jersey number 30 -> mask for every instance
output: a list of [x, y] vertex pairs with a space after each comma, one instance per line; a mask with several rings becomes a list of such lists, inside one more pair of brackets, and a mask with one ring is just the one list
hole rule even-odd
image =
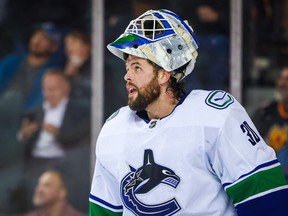
[[260, 139], [256, 132], [250, 127], [246, 121], [244, 121], [240, 126], [240, 127], [242, 130], [242, 132], [247, 134], [248, 138], [248, 140], [253, 146], [257, 144], [260, 140]]

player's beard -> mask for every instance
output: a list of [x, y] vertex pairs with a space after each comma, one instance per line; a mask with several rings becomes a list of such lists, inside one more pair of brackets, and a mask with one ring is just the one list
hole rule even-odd
[[155, 75], [151, 81], [144, 87], [140, 89], [138, 87], [137, 90], [138, 94], [136, 98], [135, 99], [131, 98], [128, 99], [128, 104], [131, 109], [135, 111], [141, 111], [146, 109], [148, 105], [155, 101], [159, 96], [160, 94], [160, 86], [157, 79], [157, 75]]

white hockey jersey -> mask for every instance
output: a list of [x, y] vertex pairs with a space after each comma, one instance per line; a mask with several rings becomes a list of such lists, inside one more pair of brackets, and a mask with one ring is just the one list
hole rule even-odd
[[[261, 138], [243, 107], [229, 94], [223, 91], [207, 91], [195, 90], [181, 100], [171, 114], [161, 119], [147, 120], [144, 113], [135, 113], [127, 107], [121, 108], [108, 119], [102, 129], [96, 144], [96, 163], [90, 197], [90, 215], [121, 215], [130, 216], [135, 215], [164, 216], [168, 215], [195, 216], [270, 215], [288, 215], [287, 202], [288, 198], [287, 185], [274, 152]], [[269, 214], [269, 207], [273, 209], [273, 213]]]

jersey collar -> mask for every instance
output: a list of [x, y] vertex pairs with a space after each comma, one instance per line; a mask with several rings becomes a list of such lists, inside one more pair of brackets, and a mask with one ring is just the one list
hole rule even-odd
[[[148, 117], [147, 111], [145, 110], [140, 111], [136, 112], [136, 115], [142, 119], [147, 123], [151, 122], [150, 121], [150, 119]], [[176, 107], [177, 107], [182, 104], [188, 95], [188, 94], [185, 93], [181, 98], [179, 101], [170, 114], [161, 118], [160, 119], [160, 120], [167, 117], [167, 116], [171, 115], [171, 113], [173, 113]]]

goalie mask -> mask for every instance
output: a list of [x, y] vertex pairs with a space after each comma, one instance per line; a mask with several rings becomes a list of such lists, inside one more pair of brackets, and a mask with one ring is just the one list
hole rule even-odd
[[[193, 29], [189, 26], [188, 22], [184, 21], [173, 12], [164, 9], [162, 10], [149, 10], [134, 20], [132, 20], [124, 32], [120, 37], [106, 47], [112, 52], [112, 53], [122, 59], [123, 59], [125, 53], [150, 60], [159, 66], [172, 73], [172, 74], [178, 81], [182, 79], [192, 72], [198, 54], [197, 52], [198, 44], [194, 35], [193, 34]], [[183, 71], [175, 71], [185, 65], [187, 65]]]

